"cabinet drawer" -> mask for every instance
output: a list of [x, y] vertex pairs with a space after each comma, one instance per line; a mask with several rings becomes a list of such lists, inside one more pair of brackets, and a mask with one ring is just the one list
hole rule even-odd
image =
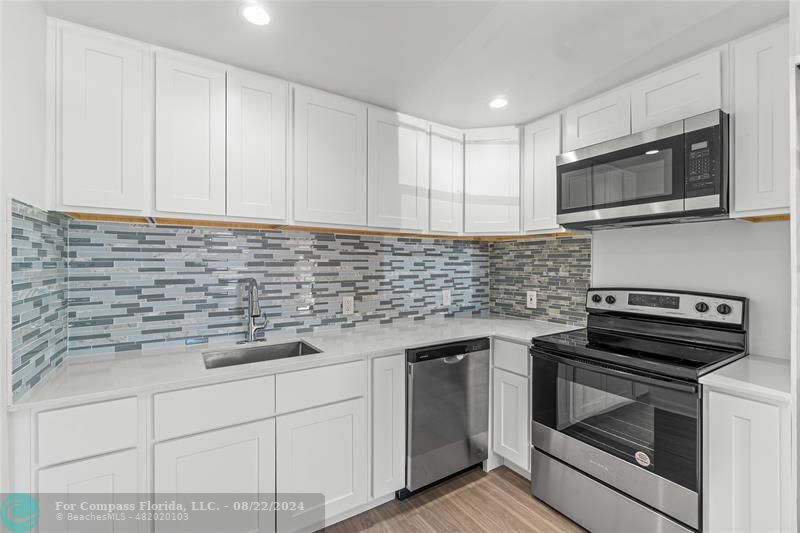
[[155, 440], [160, 440], [252, 421], [272, 416], [275, 412], [275, 376], [266, 376], [257, 378], [205, 386], [158, 394], [154, 398]]
[[276, 381], [276, 392], [277, 412], [283, 412], [298, 410], [366, 395], [367, 371], [365, 361], [356, 361], [350, 363], [328, 366], [278, 375]]
[[38, 440], [38, 464], [42, 466], [91, 456], [136, 446], [138, 422], [136, 397], [42, 412], [37, 416]]
[[528, 376], [528, 346], [500, 340], [494, 340], [494, 366], [523, 376]]

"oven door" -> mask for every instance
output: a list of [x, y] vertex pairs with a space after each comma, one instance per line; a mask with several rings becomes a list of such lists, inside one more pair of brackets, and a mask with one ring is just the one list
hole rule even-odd
[[661, 128], [596, 145], [558, 156], [557, 177], [558, 195], [557, 219], [559, 224], [578, 226], [603, 221], [613, 222], [628, 219], [682, 216], [684, 211], [685, 173], [684, 155], [685, 145], [682, 121]]
[[701, 405], [697, 385], [634, 373], [607, 365], [574, 359], [538, 348], [533, 349], [532, 411], [533, 415], [532, 440], [536, 448], [662, 512], [694, 528], [699, 527]]

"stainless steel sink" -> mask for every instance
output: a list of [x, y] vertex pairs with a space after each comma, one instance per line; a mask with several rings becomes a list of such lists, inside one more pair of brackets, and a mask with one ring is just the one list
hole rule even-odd
[[302, 341], [288, 343], [256, 346], [219, 351], [207, 352], [203, 353], [204, 362], [207, 369], [274, 360], [320, 353], [318, 349]]

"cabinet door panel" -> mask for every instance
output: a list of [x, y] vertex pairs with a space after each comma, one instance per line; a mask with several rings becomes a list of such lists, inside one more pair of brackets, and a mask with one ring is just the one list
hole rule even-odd
[[367, 106], [345, 98], [298, 86], [294, 90], [294, 218], [299, 222], [364, 226], [367, 222]]
[[143, 210], [144, 180], [144, 105], [143, 94], [145, 47], [128, 41], [68, 26], [58, 26], [60, 89], [59, 101], [60, 117], [58, 134], [61, 150], [58, 169], [61, 182], [61, 203], [69, 206], [132, 210]]
[[570, 107], [564, 111], [564, 151], [571, 151], [576, 149], [627, 135], [631, 132], [631, 124], [630, 93], [627, 88], [608, 93]]
[[254, 73], [233, 69], [229, 69], [227, 79], [227, 213], [231, 216], [250, 217], [282, 221], [286, 220], [286, 110], [288, 87], [286, 82]]
[[427, 123], [421, 120], [378, 108], [370, 108], [368, 112], [368, 222], [370, 226], [393, 229], [411, 229], [423, 231], [427, 228], [428, 190], [428, 144]]
[[557, 188], [556, 157], [560, 152], [561, 127], [559, 115], [554, 115], [525, 126], [524, 132], [523, 209], [524, 232], [558, 229], [557, 218]]
[[225, 67], [197, 60], [179, 58], [163, 53], [156, 53], [156, 208], [160, 211], [216, 215], [225, 215]]
[[80, 493], [114, 494], [123, 493], [138, 493], [138, 455], [136, 450], [128, 450], [122, 452], [114, 453], [43, 469], [38, 472], [38, 491], [44, 493], [59, 493], [63, 494]]
[[376, 498], [403, 488], [405, 483], [405, 355], [400, 355], [377, 358], [373, 361], [372, 378], [372, 497]]
[[528, 378], [494, 368], [493, 397], [493, 451], [499, 455], [527, 470], [529, 469], [528, 410]]
[[463, 160], [464, 154], [463, 133], [438, 126], [433, 126], [431, 130], [430, 147], [430, 226], [431, 232], [456, 233], [463, 233], [463, 193], [464, 171]]
[[787, 26], [784, 24], [736, 43], [734, 47], [733, 146], [734, 163], [733, 168], [734, 204], [735, 214], [753, 215], [752, 211], [767, 210], [789, 211], [789, 159], [786, 155], [789, 151], [789, 101], [786, 96], [789, 91], [789, 72], [786, 66], [788, 39]]

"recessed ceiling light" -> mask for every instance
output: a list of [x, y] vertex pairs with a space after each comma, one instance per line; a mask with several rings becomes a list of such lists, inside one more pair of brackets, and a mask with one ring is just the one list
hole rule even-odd
[[506, 107], [508, 104], [508, 99], [504, 96], [499, 96], [490, 101], [489, 106], [494, 109], [500, 109]]
[[645, 155], [655, 155], [659, 153], [659, 150], [655, 149], [656, 150], [649, 150], [645, 152]]
[[271, 20], [269, 15], [265, 9], [261, 6], [256, 4], [251, 4], [242, 8], [242, 16], [250, 23], [261, 26], [268, 24]]

